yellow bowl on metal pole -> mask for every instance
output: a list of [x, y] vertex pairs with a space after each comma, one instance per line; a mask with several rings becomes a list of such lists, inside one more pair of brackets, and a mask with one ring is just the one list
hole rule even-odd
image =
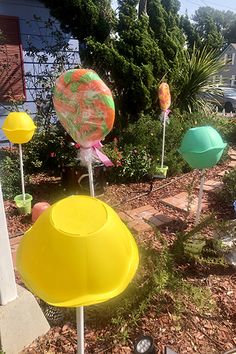
[[45, 210], [32, 227], [25, 234], [19, 246], [17, 254], [17, 268], [27, 287], [34, 293], [48, 303], [55, 306], [76, 307], [99, 303], [107, 300], [120, 294], [127, 286], [133, 277], [137, 269], [139, 259], [137, 246], [133, 237], [128, 229], [113, 209], [103, 202], [95, 198], [84, 196], [71, 196], [60, 201]]

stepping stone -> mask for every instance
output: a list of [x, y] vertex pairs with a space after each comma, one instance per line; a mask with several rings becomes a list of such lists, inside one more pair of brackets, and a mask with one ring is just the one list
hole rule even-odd
[[133, 218], [125, 212], [119, 212], [118, 214], [123, 222], [127, 223], [133, 220]]
[[160, 226], [172, 222], [174, 219], [162, 214], [158, 214], [156, 209], [150, 205], [148, 205], [125, 212], [118, 213], [125, 222], [128, 222], [128, 226], [133, 229], [137, 232], [148, 231], [152, 229], [151, 225], [156, 226]]
[[[223, 186], [223, 182], [219, 181], [212, 180], [208, 180], [206, 181], [205, 182], [203, 188], [204, 191], [210, 192], [214, 192], [219, 189]], [[199, 190], [199, 187], [198, 188]]]
[[[189, 207], [189, 197], [187, 192], [182, 192], [172, 197], [165, 198], [161, 200], [160, 201], [169, 206], [180, 211], [185, 212], [195, 213], [197, 209], [198, 202], [198, 198], [197, 197], [191, 198], [191, 203]], [[202, 204], [202, 209], [206, 208], [207, 206], [206, 200], [205, 202], [203, 199]]]
[[230, 156], [231, 160], [234, 160], [235, 162], [236, 158], [236, 153], [231, 155]]
[[228, 172], [225, 170], [223, 171], [222, 171], [218, 173], [217, 172], [217, 176], [221, 177], [225, 177], [223, 176]]
[[228, 167], [233, 168], [235, 168], [236, 166], [236, 161], [231, 161], [228, 165]]
[[152, 227], [148, 224], [145, 222], [141, 220], [137, 219], [138, 220], [134, 220], [128, 223], [128, 227], [134, 231], [138, 233], [147, 231], [151, 231], [152, 229]]
[[228, 152], [228, 156], [232, 157], [230, 156], [235, 155], [236, 155], [236, 150], [232, 149], [234, 148], [229, 148]]
[[155, 226], [161, 226], [165, 224], [168, 224], [176, 220], [168, 216], [161, 214], [155, 214], [147, 217], [144, 217], [144, 219]]
[[126, 214], [132, 218], [137, 218], [141, 219], [146, 215], [150, 215], [152, 212], [152, 214], [156, 213], [156, 209], [150, 205], [147, 205], [134, 209], [127, 211]]

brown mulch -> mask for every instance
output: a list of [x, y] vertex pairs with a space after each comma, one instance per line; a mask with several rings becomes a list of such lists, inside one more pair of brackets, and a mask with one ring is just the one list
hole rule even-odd
[[[164, 353], [164, 347], [168, 346], [180, 354], [219, 354], [232, 347], [236, 346], [236, 271], [232, 268], [219, 265], [211, 266], [205, 266], [197, 264], [187, 264], [179, 269], [184, 279], [189, 283], [209, 289], [212, 295], [210, 301], [214, 303], [213, 310], [209, 311], [205, 308], [197, 307], [184, 296], [181, 300], [183, 308], [180, 313], [174, 311], [174, 302], [173, 293], [164, 293], [161, 299], [157, 296], [152, 302], [134, 328], [126, 328], [115, 325], [85, 320], [85, 353], [114, 353], [124, 354], [133, 353], [133, 341], [142, 333], [153, 335], [156, 345], [156, 350], [158, 354]], [[170, 245], [175, 239], [177, 232], [189, 230], [194, 226], [194, 216], [173, 209], [164, 205], [160, 200], [165, 197], [172, 196], [183, 191], [193, 182], [197, 185], [199, 181], [199, 171], [193, 171], [179, 178], [175, 177], [152, 182], [114, 185], [107, 186], [104, 194], [98, 196], [119, 211], [125, 211], [148, 204], [156, 208], [159, 212], [177, 219], [172, 224], [161, 228], [160, 232]], [[74, 323], [69, 322], [59, 326], [52, 327], [46, 335], [32, 343], [23, 353], [45, 354], [76, 353], [76, 332]], [[60, 184], [60, 179], [41, 174], [30, 178], [29, 191], [34, 197], [34, 202], [45, 201], [52, 203], [66, 195]], [[10, 237], [14, 237], [23, 232], [32, 224], [29, 217], [18, 216], [14, 204], [8, 200], [5, 204]], [[216, 220], [227, 220], [235, 218], [232, 208], [218, 203], [213, 193], [209, 193], [208, 208], [201, 213], [203, 217], [213, 212]], [[158, 250], [162, 247], [154, 231], [150, 231], [135, 236], [138, 244]], [[206, 179], [222, 180], [216, 175], [220, 172], [227, 169], [227, 164], [225, 163], [206, 171]], [[197, 197], [198, 190], [194, 188], [194, 193]], [[127, 330], [130, 336], [124, 336]], [[211, 235], [212, 230], [205, 231]]]

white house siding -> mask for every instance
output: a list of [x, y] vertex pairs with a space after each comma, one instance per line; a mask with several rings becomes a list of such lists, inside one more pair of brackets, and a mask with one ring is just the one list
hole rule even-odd
[[[33, 74], [44, 70], [43, 66], [36, 62], [30, 57], [26, 55], [26, 50], [30, 39], [34, 45], [43, 50], [43, 42], [46, 40], [52, 43], [54, 39], [52, 34], [44, 25], [46, 20], [50, 19], [49, 11], [39, 0], [0, 0], [0, 15], [11, 16], [15, 16], [19, 18], [21, 39], [22, 44], [24, 69], [26, 75], [29, 71]], [[29, 111], [33, 118], [36, 112], [36, 107], [34, 101], [35, 89], [27, 78], [25, 82], [26, 88], [26, 100], [24, 104], [18, 108]], [[72, 38], [67, 34], [65, 34], [65, 38], [68, 42], [70, 47], [69, 49], [71, 58], [68, 64], [68, 68], [79, 63], [78, 41]], [[9, 106], [0, 104], [0, 128], [4, 119], [9, 112]], [[52, 58], [48, 57], [48, 62], [49, 68], [53, 63]], [[0, 140], [5, 139], [2, 130], [0, 130]], [[41, 18], [41, 20], [35, 20], [34, 15]], [[36, 89], [39, 90], [42, 88], [38, 87]]]

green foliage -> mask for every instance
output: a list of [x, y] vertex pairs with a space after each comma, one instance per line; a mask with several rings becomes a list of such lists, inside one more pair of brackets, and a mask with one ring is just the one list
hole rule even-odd
[[115, 21], [115, 14], [111, 7], [111, 0], [69, 0], [65, 3], [61, 3], [56, 0], [41, 0], [45, 5], [50, 8], [51, 14], [61, 22], [62, 27], [64, 31], [71, 32], [74, 36], [78, 38], [81, 43], [84, 43], [86, 38], [92, 35], [97, 41], [103, 42], [109, 36], [112, 26]]
[[211, 48], [222, 49], [222, 47], [230, 43], [235, 42], [236, 36], [234, 30], [236, 22], [236, 16], [234, 12], [230, 11], [221, 11], [208, 6], [204, 7], [199, 7], [195, 13], [193, 17], [194, 25], [198, 32], [201, 38], [203, 38], [203, 44], [208, 44]]
[[151, 167], [152, 162], [151, 157], [148, 152], [145, 146], [137, 145], [136, 146], [130, 145], [126, 145], [122, 153], [122, 165], [120, 166], [120, 170], [119, 175], [122, 179], [132, 181], [139, 181], [149, 174]]
[[[156, 110], [157, 105], [156, 98], [156, 88], [164, 76], [168, 79], [175, 76], [180, 64], [183, 68], [185, 58], [183, 54], [184, 38], [182, 31], [179, 27], [179, 2], [171, 0], [166, 1], [152, 0], [147, 2], [146, 10], [148, 17], [141, 12], [139, 16], [136, 8], [139, 2], [138, 0], [118, 0], [118, 7], [117, 18], [114, 22], [114, 14], [108, 0], [99, 1], [95, 0], [86, 1], [82, 0], [73, 1], [67, 0], [65, 5], [52, 0], [42, 0], [51, 10], [52, 14], [61, 22], [63, 28], [70, 30], [74, 36], [80, 40], [80, 54], [82, 54], [82, 65], [91, 67], [98, 72], [112, 90], [115, 98], [117, 115], [116, 124], [119, 129], [126, 127], [129, 122], [136, 122], [141, 112]], [[107, 28], [101, 25], [100, 20], [107, 23]], [[88, 23], [86, 28], [84, 24], [85, 18]], [[72, 19], [71, 13], [76, 14]], [[102, 35], [98, 34], [103, 31]]]
[[[210, 77], [219, 71], [221, 66], [216, 56], [216, 52], [206, 49], [203, 45], [207, 44], [209, 48], [218, 47], [221, 39], [218, 35], [218, 30], [211, 18], [206, 17], [208, 22], [204, 29], [208, 26], [206, 42], [201, 39], [206, 37], [201, 35], [199, 27], [193, 26], [187, 18], [180, 17], [178, 13], [181, 4], [176, 0], [119, 0], [116, 20], [109, 0], [92, 0], [88, 1], [82, 0], [71, 1], [67, 0], [65, 5], [54, 0], [42, 0], [50, 9], [52, 13], [60, 22], [63, 28], [71, 32], [80, 42], [80, 53], [83, 66], [91, 67], [97, 71], [112, 90], [116, 105], [116, 128], [120, 130], [127, 127], [129, 123], [137, 122], [142, 114], [147, 115], [157, 111], [158, 107], [156, 92], [158, 85], [164, 80], [170, 82], [173, 101], [172, 107], [178, 107], [182, 111], [194, 111], [206, 107], [199, 94], [206, 89]], [[185, 49], [185, 41], [184, 31], [188, 33], [190, 51]], [[194, 49], [194, 42], [201, 47], [201, 51]], [[72, 19], [71, 13], [75, 14]], [[136, 10], [139, 4], [139, 11]]]
[[200, 96], [205, 92], [210, 92], [213, 88], [209, 84], [209, 78], [213, 75], [217, 74], [219, 70], [223, 67], [223, 63], [217, 59], [217, 52], [206, 47], [200, 50], [194, 47], [190, 55], [187, 51], [185, 53], [187, 65], [181, 69], [179, 67], [177, 84], [173, 82], [176, 88], [174, 92], [174, 106], [178, 107], [182, 111], [187, 111], [191, 112], [201, 110], [206, 110], [207, 106], [206, 104], [206, 100]]
[[217, 230], [222, 229], [222, 224], [215, 219], [213, 215], [210, 215], [205, 218], [188, 232], [181, 232], [177, 233], [177, 237], [171, 249], [172, 255], [176, 263], [182, 264], [187, 262], [196, 263], [209, 266], [221, 266], [226, 267], [227, 265], [222, 253], [223, 250], [219, 241], [212, 239], [206, 238], [205, 234], [205, 230], [210, 226]]
[[28, 173], [32, 173], [40, 171], [44, 171], [53, 172], [57, 171], [61, 166], [70, 165], [76, 165], [77, 163], [76, 159], [77, 151], [75, 147], [70, 143], [70, 138], [68, 141], [67, 138], [69, 138], [60, 124], [57, 125], [52, 125], [48, 131], [44, 129], [37, 130], [33, 139], [29, 143], [24, 145], [24, 157], [25, 171]]
[[11, 199], [17, 195], [18, 194], [20, 194], [21, 187], [20, 172], [19, 160], [19, 156], [16, 151], [4, 150], [0, 150], [0, 177], [2, 185], [3, 195], [4, 199]]
[[236, 199], [236, 169], [233, 169], [232, 171], [224, 175], [223, 180], [223, 185], [222, 189], [218, 192], [218, 196], [220, 200], [224, 203], [224, 205], [232, 206], [233, 209], [233, 203]]
[[187, 43], [191, 49], [195, 43], [197, 48], [201, 48], [206, 45], [210, 49], [214, 49], [219, 52], [227, 46], [228, 44], [236, 42], [236, 33], [235, 29], [236, 25], [236, 16], [234, 12], [230, 11], [223, 11], [207, 6], [199, 7], [195, 13], [191, 21], [190, 20], [187, 15], [181, 17], [181, 26], [183, 29], [186, 36]]
[[[137, 122], [129, 124], [125, 130], [123, 130], [121, 135], [112, 142], [105, 145], [104, 149], [106, 153], [111, 159], [115, 163], [115, 167], [111, 171], [110, 178], [114, 181], [138, 181], [148, 177], [146, 175], [151, 175], [156, 166], [160, 165], [162, 142], [162, 125], [156, 114], [150, 115], [141, 115]], [[164, 163], [169, 167], [168, 176], [190, 171], [190, 168], [178, 152], [183, 136], [188, 129], [196, 126], [211, 125], [222, 135], [223, 139], [227, 141], [233, 130], [233, 125], [225, 117], [221, 118], [215, 115], [199, 113], [181, 113], [177, 111], [170, 114], [170, 122], [166, 127], [166, 134], [165, 157]]]

